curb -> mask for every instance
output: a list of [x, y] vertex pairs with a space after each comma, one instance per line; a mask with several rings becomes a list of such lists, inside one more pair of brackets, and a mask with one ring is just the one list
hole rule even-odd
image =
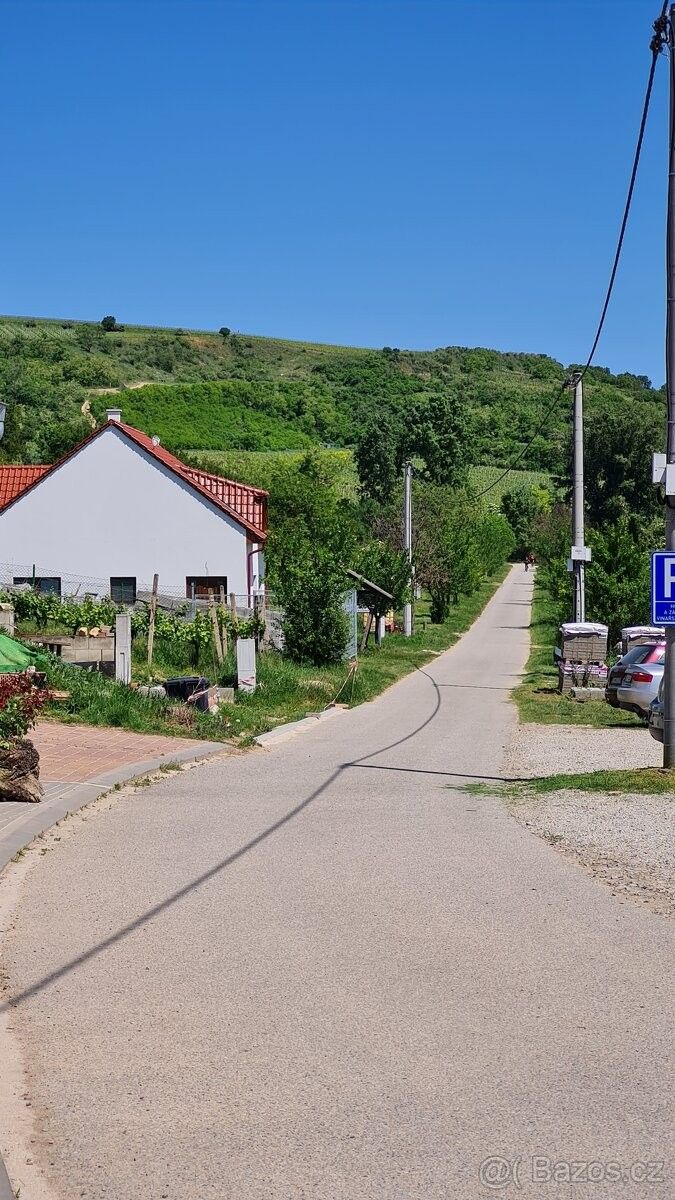
[[286, 723], [258, 736], [253, 739], [255, 743], [263, 748], [267, 748], [290, 739], [304, 730], [311, 728], [337, 714], [348, 710], [340, 706], [336, 706], [297, 720], [293, 722]]

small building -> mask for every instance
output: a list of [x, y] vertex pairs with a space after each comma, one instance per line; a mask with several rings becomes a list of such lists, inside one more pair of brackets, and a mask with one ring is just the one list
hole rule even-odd
[[155, 573], [159, 575], [159, 593], [188, 598], [212, 592], [250, 596], [260, 593], [263, 585], [268, 493], [186, 465], [160, 445], [159, 440], [121, 422], [120, 409], [108, 410], [108, 420], [58, 462], [50, 466], [0, 466], [0, 585], [34, 582], [41, 591], [67, 594], [78, 580], [80, 593], [109, 594], [120, 603], [134, 603], [137, 593], [149, 591]]

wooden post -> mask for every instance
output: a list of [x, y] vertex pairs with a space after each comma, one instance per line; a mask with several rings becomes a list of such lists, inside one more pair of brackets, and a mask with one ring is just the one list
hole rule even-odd
[[260, 636], [257, 627], [257, 623], [260, 613], [259, 598], [258, 594], [254, 594], [253, 599], [253, 616], [256, 627], [255, 640], [256, 652], [258, 652], [260, 645]]
[[236, 600], [236, 596], [234, 592], [231, 592], [229, 596], [231, 613], [232, 615], [233, 630], [237, 630], [238, 622]]
[[159, 576], [154, 573], [149, 615], [148, 641], [147, 650], [147, 661], [149, 668], [152, 664], [154, 644], [155, 621], [156, 613]]
[[223, 659], [223, 647], [222, 647], [218, 617], [212, 593], [209, 593], [209, 609], [211, 618], [213, 634], [213, 639], [218, 663], [222, 665]]
[[371, 629], [373, 618], [372, 612], [369, 612], [367, 621], [365, 625], [363, 638], [361, 644], [361, 651], [363, 652], [366, 648]]
[[226, 598], [224, 586], [221, 584], [219, 588], [220, 607], [223, 611], [223, 622], [221, 632], [223, 655], [227, 657], [228, 651], [228, 638], [227, 627], [224, 620], [226, 605]]

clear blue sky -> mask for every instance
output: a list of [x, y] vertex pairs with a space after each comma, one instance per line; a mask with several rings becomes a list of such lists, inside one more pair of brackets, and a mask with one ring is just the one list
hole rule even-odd
[[[549, 353], [567, 363], [584, 359], [605, 286], [625, 192], [649, 61], [648, 43], [660, 0], [274, 0], [1, 0], [0, 81], [3, 119], [2, 150], [0, 312], [96, 319], [109, 312], [124, 322], [214, 328], [357, 345], [423, 347], [455, 344]], [[664, 235], [667, 63], [661, 60], [633, 217], [614, 303], [596, 362], [663, 380]]]

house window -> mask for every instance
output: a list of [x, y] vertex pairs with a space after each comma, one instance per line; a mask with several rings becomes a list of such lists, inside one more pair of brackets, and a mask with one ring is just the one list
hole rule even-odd
[[61, 596], [61, 577], [31, 577], [14, 577], [13, 582], [14, 586], [29, 585], [35, 588], [37, 592], [43, 595], [52, 595]]
[[194, 595], [195, 598], [207, 598], [212, 595], [217, 598], [220, 596], [221, 588], [227, 597], [227, 577], [223, 576], [188, 576], [186, 579], [186, 596], [191, 599]]
[[136, 577], [110, 577], [110, 595], [114, 603], [132, 605], [136, 603]]

